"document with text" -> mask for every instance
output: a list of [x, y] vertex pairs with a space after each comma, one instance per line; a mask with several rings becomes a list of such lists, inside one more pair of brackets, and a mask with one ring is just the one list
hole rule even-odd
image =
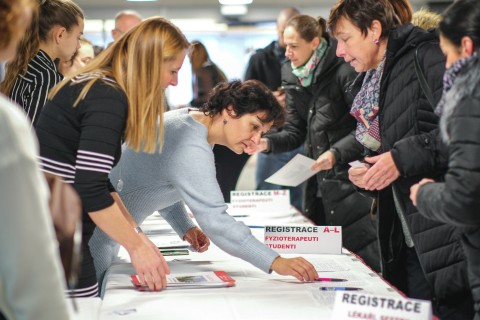
[[271, 176], [265, 180], [266, 182], [279, 185], [286, 186], [296, 187], [297, 186], [321, 170], [311, 171], [311, 167], [316, 161], [301, 154], [297, 154], [294, 158], [291, 159], [288, 163], [275, 173]]

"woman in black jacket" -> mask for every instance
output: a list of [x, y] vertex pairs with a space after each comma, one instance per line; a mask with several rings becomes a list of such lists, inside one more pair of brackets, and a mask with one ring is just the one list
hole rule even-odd
[[478, 160], [480, 156], [480, 93], [478, 89], [480, 85], [480, 2], [476, 0], [458, 0], [443, 13], [443, 20], [440, 24], [440, 43], [442, 50], [447, 57], [443, 96], [436, 110], [442, 114], [440, 123], [442, 139], [448, 148], [448, 166], [444, 182], [435, 182], [430, 179], [424, 179], [411, 187], [411, 199], [417, 206], [421, 214], [430, 219], [439, 221], [459, 227], [463, 231], [462, 240], [464, 250], [467, 257], [470, 285], [475, 305], [475, 319], [480, 319], [480, 168]]
[[414, 66], [416, 54], [421, 69], [436, 101], [440, 98], [444, 61], [436, 36], [408, 23], [409, 19], [401, 18], [399, 6], [404, 12], [406, 0], [339, 0], [330, 13], [329, 28], [338, 41], [337, 54], [352, 65], [356, 71], [364, 73], [361, 88], [353, 103], [351, 113], [358, 120], [354, 138], [364, 146], [368, 164], [360, 168], [350, 168], [349, 173], [350, 180], [358, 187], [370, 192], [377, 200], [377, 209], [382, 273], [385, 278], [412, 298], [431, 299], [436, 313], [443, 319], [470, 319], [473, 313], [471, 297], [467, 282], [465, 257], [460, 244], [460, 234], [454, 227], [427, 219], [420, 215], [409, 198], [410, 187], [421, 178], [438, 176], [442, 168], [434, 145], [438, 120], [422, 91]]
[[348, 161], [359, 157], [362, 150], [361, 145], [348, 136], [355, 126], [354, 118], [349, 115], [351, 96], [345, 92], [347, 88], [357, 75], [351, 67], [335, 55], [336, 42], [326, 34], [326, 21], [322, 18], [316, 19], [306, 15], [299, 15], [289, 20], [284, 31], [287, 61], [282, 65], [282, 87], [286, 93], [287, 120], [281, 132], [265, 135], [256, 151], [283, 152], [292, 150], [305, 143], [305, 152], [307, 156], [318, 160], [318, 168], [323, 170], [307, 182], [305, 193], [304, 214], [319, 225], [338, 225], [343, 227], [344, 246], [359, 255], [374, 269], [379, 269], [379, 261], [375, 227], [370, 215], [371, 200], [356, 193], [352, 185], [348, 180]]

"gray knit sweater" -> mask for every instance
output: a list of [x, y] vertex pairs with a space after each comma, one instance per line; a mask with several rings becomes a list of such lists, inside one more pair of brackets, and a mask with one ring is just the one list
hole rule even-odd
[[[120, 162], [111, 172], [110, 177], [112, 184], [116, 187], [120, 178], [123, 182], [123, 188], [118, 193], [135, 220], [139, 225], [150, 215], [158, 210], [182, 239], [187, 230], [195, 225], [188, 216], [184, 204], [186, 203], [193, 213], [199, 226], [214, 243], [225, 252], [249, 262], [263, 271], [268, 272], [274, 259], [278, 256], [276, 252], [268, 248], [253, 236], [248, 227], [232, 218], [226, 211], [227, 207], [216, 179], [215, 167], [212, 146], [208, 144], [207, 138], [208, 132], [206, 127], [192, 118], [186, 108], [165, 113], [164, 123], [165, 129], [165, 138], [162, 153], [149, 154], [135, 151], [124, 147]], [[97, 227], [89, 243], [94, 260], [98, 278], [102, 279], [103, 275], [117, 255], [119, 246]]]

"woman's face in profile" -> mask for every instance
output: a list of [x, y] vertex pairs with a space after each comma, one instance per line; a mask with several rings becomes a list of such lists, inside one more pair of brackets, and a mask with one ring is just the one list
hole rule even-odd
[[377, 67], [380, 62], [378, 60], [379, 46], [373, 42], [377, 39], [379, 39], [380, 35], [375, 34], [372, 30], [368, 29], [367, 35], [362, 34], [360, 29], [357, 27], [347, 19], [342, 17], [340, 18], [335, 27], [335, 38], [338, 40], [336, 53], [338, 57], [342, 58], [354, 68], [358, 72], [364, 72]]
[[223, 132], [225, 137], [224, 141], [226, 141], [225, 147], [226, 146], [236, 153], [239, 154], [243, 153], [245, 149], [253, 144], [259, 144], [263, 134], [269, 131], [273, 124], [273, 122], [267, 123], [262, 123], [261, 119], [265, 118], [266, 114], [264, 111], [245, 114], [238, 118], [236, 118], [232, 108], [223, 110], [223, 117], [227, 122], [223, 127]]
[[302, 38], [298, 32], [291, 26], [288, 26], [284, 31], [283, 36], [283, 40], [286, 47], [286, 51], [285, 55], [291, 62], [294, 67], [299, 67], [305, 64], [309, 60], [312, 55], [314, 50], [318, 47], [319, 42], [320, 42], [318, 37], [316, 37], [311, 41], [309, 42]]
[[182, 66], [186, 56], [186, 50], [181, 51], [173, 60], [165, 62], [163, 63], [161, 87], [165, 90], [169, 85], [176, 86], [178, 83], [178, 73]]
[[461, 53], [463, 52], [462, 47], [458, 47], [442, 34], [440, 34], [440, 47], [443, 53], [446, 58], [446, 65], [445, 65], [447, 69], [451, 67], [454, 63], [464, 57], [466, 57], [466, 55]]

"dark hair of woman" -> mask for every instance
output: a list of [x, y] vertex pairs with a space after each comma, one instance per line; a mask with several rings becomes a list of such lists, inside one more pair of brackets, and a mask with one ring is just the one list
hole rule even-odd
[[271, 92], [264, 84], [256, 80], [248, 80], [242, 83], [239, 79], [234, 81], [221, 83], [214, 88], [208, 101], [203, 106], [201, 111], [212, 118], [226, 109], [231, 105], [237, 118], [249, 113], [266, 112], [266, 117], [260, 120], [264, 123], [268, 123], [273, 121], [275, 127], [283, 125], [285, 114], [283, 109]]
[[460, 46], [463, 37], [466, 36], [470, 37], [474, 43], [475, 49], [480, 49], [480, 6], [477, 0], [458, 0], [448, 7], [443, 14], [444, 19], [440, 22], [439, 29], [442, 35], [449, 40], [456, 46]]
[[331, 10], [328, 22], [328, 26], [331, 33], [335, 34], [336, 27], [341, 18], [346, 18], [354, 25], [361, 30], [363, 35], [367, 35], [368, 30], [375, 19], [380, 22], [382, 27], [382, 31], [381, 38], [387, 38], [391, 30], [395, 29], [401, 25], [411, 21], [413, 13], [408, 0], [339, 0]]

